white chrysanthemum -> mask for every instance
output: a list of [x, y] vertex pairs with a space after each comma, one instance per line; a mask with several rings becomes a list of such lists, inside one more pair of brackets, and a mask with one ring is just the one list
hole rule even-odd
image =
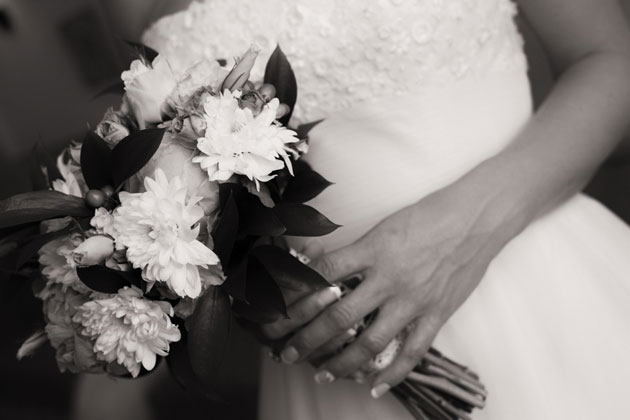
[[298, 141], [295, 132], [276, 124], [275, 120], [279, 102], [277, 97], [270, 101], [256, 117], [249, 108], [241, 109], [238, 102], [238, 92], [234, 95], [227, 89], [221, 96], [208, 96], [204, 105], [206, 124], [205, 136], [198, 139], [197, 148], [203, 153], [192, 161], [199, 163], [212, 181], [225, 181], [235, 174], [246, 176], [258, 186], [260, 182], [266, 182], [274, 177], [271, 173], [286, 166], [292, 171], [289, 155], [290, 151], [287, 145]]
[[122, 204], [113, 213], [114, 220], [113, 227], [116, 247], [127, 247], [127, 260], [136, 268], [142, 268], [144, 280], [166, 282], [172, 290], [180, 296], [197, 297], [201, 291], [201, 283], [199, 269], [218, 264], [219, 260], [213, 251], [197, 240], [200, 230], [198, 222], [204, 215], [203, 209], [197, 204], [198, 198], [187, 199], [187, 188], [178, 176], [169, 181], [163, 171], [159, 169], [155, 171], [155, 180], [147, 176], [144, 181], [146, 192], [134, 194], [122, 192], [119, 197]]
[[83, 235], [76, 233], [52, 240], [40, 248], [39, 253], [39, 262], [42, 267], [42, 273], [50, 282], [62, 285], [64, 289], [69, 287], [81, 293], [89, 293], [90, 290], [80, 281], [76, 272], [76, 264], [74, 260], [74, 251], [84, 240]]
[[113, 217], [111, 213], [103, 207], [95, 209], [95, 213], [90, 222], [91, 225], [95, 228], [98, 233], [107, 235], [114, 236], [113, 225]]
[[171, 323], [170, 317], [173, 313], [173, 307], [166, 301], [153, 301], [143, 298], [141, 291], [135, 287], [126, 287], [120, 290], [114, 297], [89, 301], [80, 306], [73, 318], [75, 322], [80, 323], [83, 327], [82, 333], [94, 340], [94, 349], [98, 359], [123, 365], [134, 377], [138, 375], [142, 365], [146, 370], [151, 370], [155, 367], [157, 355], [162, 356], [168, 355], [169, 344], [180, 340], [181, 335], [177, 326]]

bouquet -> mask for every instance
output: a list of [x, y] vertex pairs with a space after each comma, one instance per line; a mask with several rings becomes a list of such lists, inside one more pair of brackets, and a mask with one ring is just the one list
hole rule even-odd
[[[305, 264], [306, 260], [288, 246], [284, 236], [324, 236], [339, 227], [307, 203], [331, 184], [300, 158], [308, 152], [308, 131], [315, 123], [293, 129], [287, 128], [297, 97], [296, 80], [288, 60], [279, 47], [270, 55], [262, 82], [248, 80], [259, 51], [253, 46], [228, 69], [226, 61], [195, 57], [167, 59], [145, 45], [133, 44], [139, 56], [121, 76], [124, 93], [120, 109], [108, 109], [96, 128], [87, 132], [82, 142], [73, 142], [53, 161], [45, 157], [33, 170], [35, 191], [16, 195], [0, 203], [0, 250], [5, 249], [2, 261], [13, 270], [34, 273], [33, 292], [43, 303], [44, 327], [27, 339], [17, 353], [21, 359], [47, 341], [53, 346], [60, 371], [101, 373], [132, 378], [151, 372], [164, 358], [176, 379], [189, 389], [210, 390], [221, 388], [216, 374], [229, 347], [230, 325], [235, 319], [248, 323], [266, 323], [288, 316], [281, 288], [297, 288], [314, 291], [331, 285]], [[392, 390], [417, 418], [463, 418], [475, 406], [481, 406], [486, 393], [474, 374], [432, 350], [406, 382]], [[400, 344], [396, 341], [365, 370], [382, 369]]]

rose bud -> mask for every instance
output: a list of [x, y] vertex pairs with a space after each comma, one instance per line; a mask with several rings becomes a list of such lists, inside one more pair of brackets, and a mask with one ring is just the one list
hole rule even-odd
[[98, 235], [88, 238], [75, 248], [72, 255], [75, 263], [81, 266], [86, 266], [100, 264], [108, 258], [114, 253], [114, 241], [109, 237], [101, 235]]
[[286, 104], [281, 103], [278, 107], [276, 114], [276, 119], [279, 119], [286, 115], [290, 112], [290, 109], [288, 105]]
[[242, 88], [242, 92], [245, 93], [246, 93], [250, 91], [255, 90], [255, 86], [251, 81], [247, 81]]
[[243, 109], [247, 108], [251, 110], [254, 116], [257, 116], [261, 112], [265, 102], [259, 93], [255, 91], [251, 91], [244, 94], [239, 98], [239, 106]]
[[276, 91], [275, 87], [271, 84], [263, 84], [258, 90], [259, 94], [262, 96], [266, 103], [267, 102], [268, 102], [275, 97], [276, 93]]
[[226, 89], [233, 91], [241, 89], [249, 79], [251, 70], [260, 51], [259, 47], [252, 45], [235, 65], [228, 75], [226, 77], [221, 86], [222, 93]]
[[190, 122], [190, 124], [194, 133], [199, 137], [203, 136], [205, 132], [206, 128], [206, 121], [204, 117], [200, 115], [196, 114], [191, 114], [189, 118]]

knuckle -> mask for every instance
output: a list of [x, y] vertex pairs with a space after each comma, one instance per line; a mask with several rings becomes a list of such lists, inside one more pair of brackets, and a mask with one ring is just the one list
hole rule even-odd
[[331, 307], [327, 314], [328, 319], [335, 329], [341, 331], [347, 330], [353, 326], [355, 322], [354, 312], [352, 308], [346, 304], [340, 303]]
[[333, 277], [335, 272], [337, 268], [337, 264], [335, 260], [330, 256], [325, 256], [316, 261], [316, 270], [320, 272], [324, 278], [329, 279]]
[[389, 341], [384, 335], [375, 333], [366, 334], [361, 341], [362, 346], [371, 354], [375, 354], [379, 353], [385, 349], [388, 345]]
[[280, 338], [285, 335], [282, 330], [282, 328], [277, 324], [279, 323], [274, 323], [270, 324], [265, 324], [261, 326], [261, 332], [266, 338], [273, 339], [271, 340]]

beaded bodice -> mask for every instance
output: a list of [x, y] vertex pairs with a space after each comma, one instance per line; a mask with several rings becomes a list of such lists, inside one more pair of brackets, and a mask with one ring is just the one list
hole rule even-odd
[[287, 55], [296, 73], [299, 92], [294, 118], [297, 123], [323, 118], [330, 113], [367, 99], [388, 97], [400, 93], [422, 90], [425, 86], [448, 83], [480, 73], [526, 68], [520, 38], [513, 22], [516, 9], [511, 0], [215, 0], [200, 3], [194, 3], [186, 10], [160, 19], [144, 34], [144, 42], [164, 54], [183, 54], [230, 59], [244, 51], [253, 42], [264, 48], [252, 76], [261, 77], [267, 58], [278, 42]]

